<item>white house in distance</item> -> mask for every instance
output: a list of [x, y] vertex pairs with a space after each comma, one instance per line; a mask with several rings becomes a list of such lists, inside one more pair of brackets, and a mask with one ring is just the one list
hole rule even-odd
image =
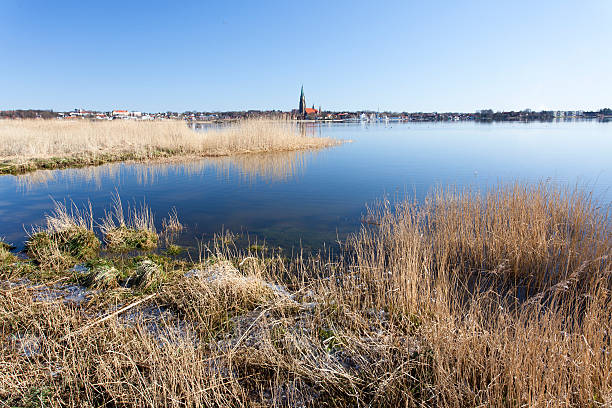
[[142, 117], [142, 112], [135, 111], [119, 110], [113, 110], [112, 112], [112, 116], [115, 117]]

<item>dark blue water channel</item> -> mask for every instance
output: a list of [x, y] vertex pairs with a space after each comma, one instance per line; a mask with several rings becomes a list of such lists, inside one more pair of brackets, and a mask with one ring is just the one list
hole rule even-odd
[[91, 201], [95, 217], [102, 217], [111, 204], [111, 194], [117, 190], [125, 202], [139, 203], [145, 200], [155, 213], [158, 224], [173, 206], [187, 229], [178, 239], [178, 244], [196, 246], [196, 238], [205, 241], [222, 230], [248, 233], [252, 239], [265, 240], [267, 245], [291, 248], [318, 249], [325, 243], [329, 245], [358, 229], [367, 205], [385, 196], [407, 195], [421, 198], [436, 185], [453, 185], [479, 188], [515, 180], [534, 182], [546, 180], [563, 185], [578, 185], [593, 191], [597, 199], [608, 205], [612, 199], [612, 124], [593, 121], [576, 122], [479, 124], [470, 122], [435, 123], [341, 124], [312, 124], [309, 131], [325, 136], [353, 140], [340, 146], [314, 152], [301, 152], [151, 164], [120, 163], [88, 168], [36, 172], [19, 176], [0, 176], [0, 236], [21, 248], [30, 226], [43, 223], [45, 214], [53, 209], [53, 200], [73, 202], [80, 206]]

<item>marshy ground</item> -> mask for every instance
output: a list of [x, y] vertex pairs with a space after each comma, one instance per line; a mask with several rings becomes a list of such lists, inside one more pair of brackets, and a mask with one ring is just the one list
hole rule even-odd
[[383, 203], [368, 213], [363, 227], [343, 244], [342, 255], [333, 258], [321, 255], [288, 259], [263, 247], [236, 248], [230, 235], [221, 236], [189, 257], [147, 252], [111, 252], [117, 241], [124, 240], [131, 250], [140, 249], [124, 235], [112, 239], [108, 234], [118, 228], [154, 234], [160, 243], [171, 230], [181, 228], [176, 212], [170, 213], [161, 232], [155, 230], [146, 206], [124, 209], [118, 196], [105, 220], [93, 220], [89, 210], [60, 205], [32, 235], [28, 244], [29, 258], [16, 257], [5, 244], [0, 246], [0, 401], [9, 406], [390, 406], [605, 406], [612, 403], [612, 357], [610, 353], [612, 313], [612, 236], [608, 209], [597, 208], [588, 195], [544, 185], [515, 185], [505, 185], [483, 194], [449, 190], [433, 192], [424, 202]]
[[0, 174], [17, 174], [42, 169], [52, 169], [88, 166], [120, 161], [145, 161], [172, 158], [218, 157], [223, 156], [316, 149], [337, 145], [343, 142], [336, 139], [307, 135], [297, 123], [289, 120], [246, 120], [201, 131], [195, 131], [182, 121], [144, 121], [122, 120], [105, 121], [85, 120], [0, 120]]

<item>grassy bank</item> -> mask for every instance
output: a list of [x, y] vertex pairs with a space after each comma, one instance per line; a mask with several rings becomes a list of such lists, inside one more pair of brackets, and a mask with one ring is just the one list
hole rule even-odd
[[[274, 253], [237, 249], [223, 236], [188, 260], [156, 255], [89, 259], [81, 273], [61, 266], [51, 269], [40, 262], [18, 260], [0, 246], [1, 295], [0, 300], [0, 400], [11, 406], [87, 405], [132, 406], [431, 406], [463, 407], [482, 406], [606, 406], [612, 404], [612, 358], [610, 354], [612, 321], [612, 236], [608, 210], [597, 209], [586, 194], [541, 186], [510, 185], [480, 195], [447, 190], [434, 192], [422, 203], [383, 204], [368, 214], [368, 224], [347, 240], [339, 260], [322, 257], [286, 259]], [[73, 284], [87, 288], [86, 298], [74, 300]]]
[[182, 121], [135, 121], [125, 120], [103, 121], [71, 120], [2, 120], [0, 124], [0, 174], [16, 174], [36, 170], [97, 165], [109, 162], [132, 160], [140, 161], [172, 157], [213, 157], [254, 153], [276, 152], [323, 148], [339, 144], [339, 140], [306, 135], [295, 122], [285, 121], [245, 120], [222, 127], [195, 132]]

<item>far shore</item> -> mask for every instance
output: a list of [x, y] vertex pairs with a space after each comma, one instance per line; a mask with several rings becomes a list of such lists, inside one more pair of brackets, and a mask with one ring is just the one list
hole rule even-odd
[[70, 121], [48, 120], [0, 120], [0, 174], [19, 174], [42, 169], [56, 169], [88, 166], [120, 161], [156, 161], [171, 158], [192, 158], [217, 157], [272, 152], [282, 152], [323, 148], [342, 144], [342, 140], [308, 135], [296, 122], [287, 120], [243, 120], [222, 127], [196, 131], [190, 128], [183, 121], [94, 121], [80, 120]]

